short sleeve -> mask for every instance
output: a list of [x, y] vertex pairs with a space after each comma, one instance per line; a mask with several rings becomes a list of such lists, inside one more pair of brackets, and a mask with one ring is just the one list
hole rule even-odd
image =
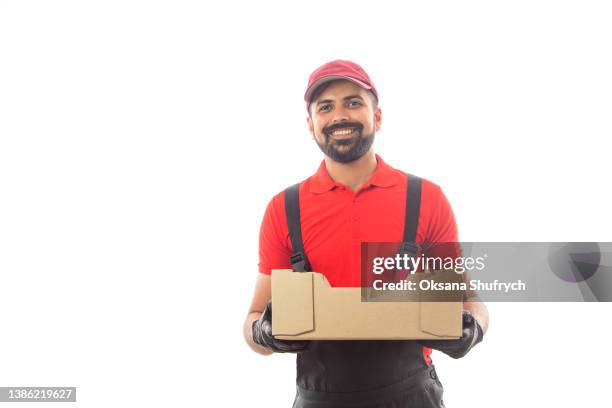
[[428, 256], [453, 257], [461, 256], [461, 249], [458, 243], [458, 231], [455, 217], [449, 201], [440, 187], [432, 183], [433, 185], [432, 203], [430, 217], [428, 224], [426, 242], [430, 244], [444, 244], [430, 246], [428, 251]]
[[440, 187], [435, 184], [434, 204], [432, 209], [431, 218], [428, 226], [427, 239], [428, 242], [454, 242], [458, 241], [458, 232], [455, 217], [453, 211], [447, 198]]
[[259, 238], [259, 272], [265, 274], [270, 274], [272, 269], [291, 269], [291, 265], [290, 260], [291, 250], [288, 244], [288, 233], [284, 207], [284, 193], [280, 193], [271, 200], [267, 207], [261, 224]]

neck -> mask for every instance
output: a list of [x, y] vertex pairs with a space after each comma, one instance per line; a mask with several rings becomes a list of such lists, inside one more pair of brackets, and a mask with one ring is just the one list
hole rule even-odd
[[328, 157], [325, 157], [325, 162], [328, 173], [332, 179], [345, 185], [353, 191], [357, 191], [366, 181], [370, 179], [376, 168], [377, 164], [376, 158], [373, 149], [370, 149], [365, 155], [351, 163], [341, 163], [334, 161]]

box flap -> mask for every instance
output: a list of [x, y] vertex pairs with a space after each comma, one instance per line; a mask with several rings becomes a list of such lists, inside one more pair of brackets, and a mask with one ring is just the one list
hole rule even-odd
[[[433, 335], [443, 337], [460, 337], [462, 330], [461, 309], [462, 311], [462, 297], [460, 292], [450, 291], [420, 291], [420, 328], [422, 332]], [[436, 282], [461, 282], [461, 277], [453, 271], [436, 271], [428, 274], [424, 274], [419, 277], [422, 279], [429, 279], [433, 278]], [[454, 308], [456, 313], [447, 313]], [[449, 301], [440, 301], [442, 299]]]
[[274, 336], [281, 335], [297, 335], [309, 332], [314, 330], [314, 307], [313, 274], [309, 272], [294, 272], [291, 270], [273, 270], [272, 289], [272, 311], [273, 315], [272, 320], [272, 333]]
[[[461, 303], [455, 302], [420, 302], [421, 309], [420, 314], [420, 327], [422, 332], [441, 337], [460, 337], [462, 329], [461, 314]], [[455, 307], [459, 313], [448, 314], [449, 307]]]

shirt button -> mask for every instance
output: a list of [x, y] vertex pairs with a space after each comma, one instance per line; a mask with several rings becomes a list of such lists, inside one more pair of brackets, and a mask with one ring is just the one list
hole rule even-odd
[[354, 216], [353, 219], [355, 221], [357, 221], [361, 218], [358, 216]]

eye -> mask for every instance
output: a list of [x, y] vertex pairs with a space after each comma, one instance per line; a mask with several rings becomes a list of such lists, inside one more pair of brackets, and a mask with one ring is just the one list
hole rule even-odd
[[357, 99], [353, 99], [348, 102], [348, 106], [351, 107], [357, 107], [362, 106], [362, 102], [361, 101]]
[[321, 112], [327, 112], [331, 110], [331, 104], [323, 104], [319, 106], [318, 111]]

